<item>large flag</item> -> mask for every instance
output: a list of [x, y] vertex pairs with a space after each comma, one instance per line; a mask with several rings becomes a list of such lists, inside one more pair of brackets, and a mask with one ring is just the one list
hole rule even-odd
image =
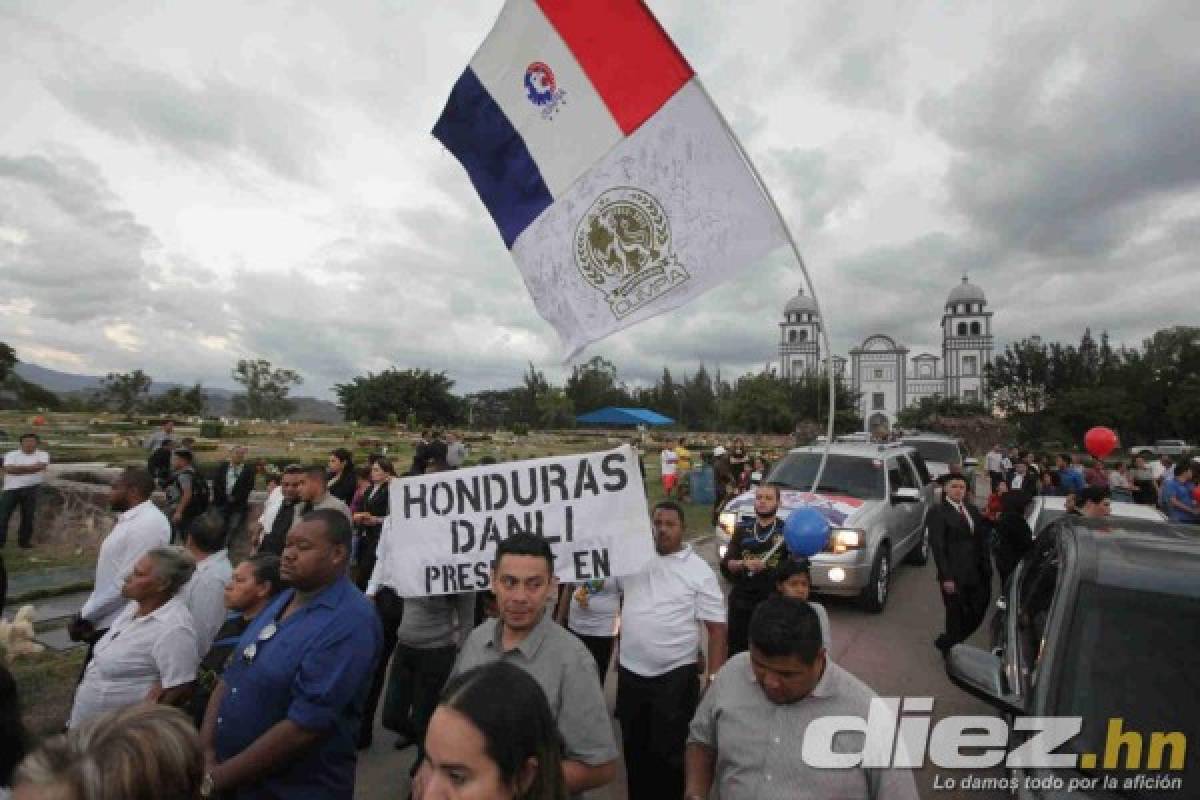
[[590, 342], [687, 302], [787, 243], [784, 228], [731, 133], [690, 67], [641, 0], [508, 0], [488, 37], [456, 83], [433, 133], [462, 163], [513, 256], [540, 314], [555, 327], [571, 358]]

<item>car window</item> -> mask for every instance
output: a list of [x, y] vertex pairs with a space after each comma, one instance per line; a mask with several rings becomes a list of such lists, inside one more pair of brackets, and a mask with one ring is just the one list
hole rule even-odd
[[907, 458], [900, 458], [901, 466], [902, 476], [905, 481], [905, 486], [909, 488], [919, 489], [923, 484], [920, 480], [914, 467]]
[[914, 451], [909, 456], [916, 468], [921, 486], [932, 482], [932, 477], [929, 472], [924, 459], [920, 452]]
[[[883, 499], [885, 495], [885, 482], [883, 462], [879, 459], [842, 455], [830, 455], [822, 475], [819, 490], [831, 494], [841, 494], [862, 499]], [[821, 457], [821, 453], [805, 452], [801, 453], [790, 453], [777, 465], [768, 478], [767, 482], [808, 492], [812, 487]]]
[[962, 463], [962, 458], [957, 443], [950, 441], [928, 440], [901, 440], [905, 444], [913, 447], [920, 453], [924, 459], [935, 462], [947, 464], [952, 463]]
[[[1154, 732], [1183, 731], [1187, 737], [1181, 748], [1193, 745], [1197, 721], [1200, 717], [1200, 669], [1200, 598], [1083, 582], [1063, 641], [1070, 665], [1061, 672], [1049, 711], [1054, 716], [1082, 716], [1082, 731], [1064, 748], [1074, 753], [1104, 753], [1110, 720], [1120, 718], [1123, 731], [1132, 731], [1145, 740]], [[1186, 786], [1200, 785], [1200, 760], [1187, 752], [1183, 771], [1170, 773]], [[1140, 799], [1161, 797], [1169, 793], [1136, 787], [1120, 796]], [[1160, 773], [1168, 765], [1172, 747], [1163, 748], [1163, 769], [1144, 769], [1137, 772]], [[1136, 772], [1122, 769], [1107, 772], [1124, 781]], [[1143, 766], [1149, 756], [1143, 741]]]
[[903, 458], [888, 458], [887, 464], [888, 478], [888, 491], [893, 492], [901, 488], [919, 488], [915, 481], [911, 468]]
[[899, 464], [897, 459], [893, 458], [887, 460], [888, 486], [888, 492], [894, 492], [903, 486]]
[[1060, 554], [1058, 536], [1047, 535], [1038, 538], [1033, 549], [1025, 558], [1025, 565], [1020, 574], [1017, 592], [1017, 632], [1018, 664], [1022, 674], [1031, 686], [1036, 685], [1037, 672], [1045, 645], [1045, 627], [1051, 611], [1060, 573]]

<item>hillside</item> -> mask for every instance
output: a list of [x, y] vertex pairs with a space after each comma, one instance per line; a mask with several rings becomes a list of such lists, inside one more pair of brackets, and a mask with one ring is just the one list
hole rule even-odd
[[[101, 387], [104, 377], [68, 373], [25, 362], [18, 362], [13, 371], [21, 379], [65, 397], [93, 392]], [[290, 398], [296, 405], [296, 413], [292, 418], [298, 421], [338, 423], [343, 421], [343, 416], [339, 408], [333, 403], [311, 397], [296, 396]], [[205, 388], [206, 413], [215, 416], [229, 416], [235, 391], [221, 388]], [[181, 384], [155, 381], [150, 388], [150, 394], [155, 395], [161, 394], [173, 388], [190, 388]]]

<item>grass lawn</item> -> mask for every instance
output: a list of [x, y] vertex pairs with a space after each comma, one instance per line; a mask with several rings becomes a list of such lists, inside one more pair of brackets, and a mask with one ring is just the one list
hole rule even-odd
[[17, 657], [9, 662], [8, 666], [17, 684], [23, 717], [28, 731], [37, 739], [60, 732], [64, 727], [72, 705], [75, 686], [82, 664], [85, 648], [80, 647], [64, 652], [46, 651], [37, 655]]
[[97, 551], [95, 549], [64, 546], [52, 547], [39, 546], [32, 549], [26, 549], [10, 546], [3, 549], [3, 556], [8, 573], [13, 575], [25, 572], [39, 571], [59, 567], [92, 567], [95, 563]]

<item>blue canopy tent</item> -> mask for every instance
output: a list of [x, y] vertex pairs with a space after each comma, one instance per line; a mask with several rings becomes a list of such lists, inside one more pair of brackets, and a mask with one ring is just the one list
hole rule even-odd
[[631, 408], [605, 407], [576, 417], [578, 424], [587, 425], [635, 426], [639, 425], [656, 426], [674, 425], [674, 420], [649, 409]]

